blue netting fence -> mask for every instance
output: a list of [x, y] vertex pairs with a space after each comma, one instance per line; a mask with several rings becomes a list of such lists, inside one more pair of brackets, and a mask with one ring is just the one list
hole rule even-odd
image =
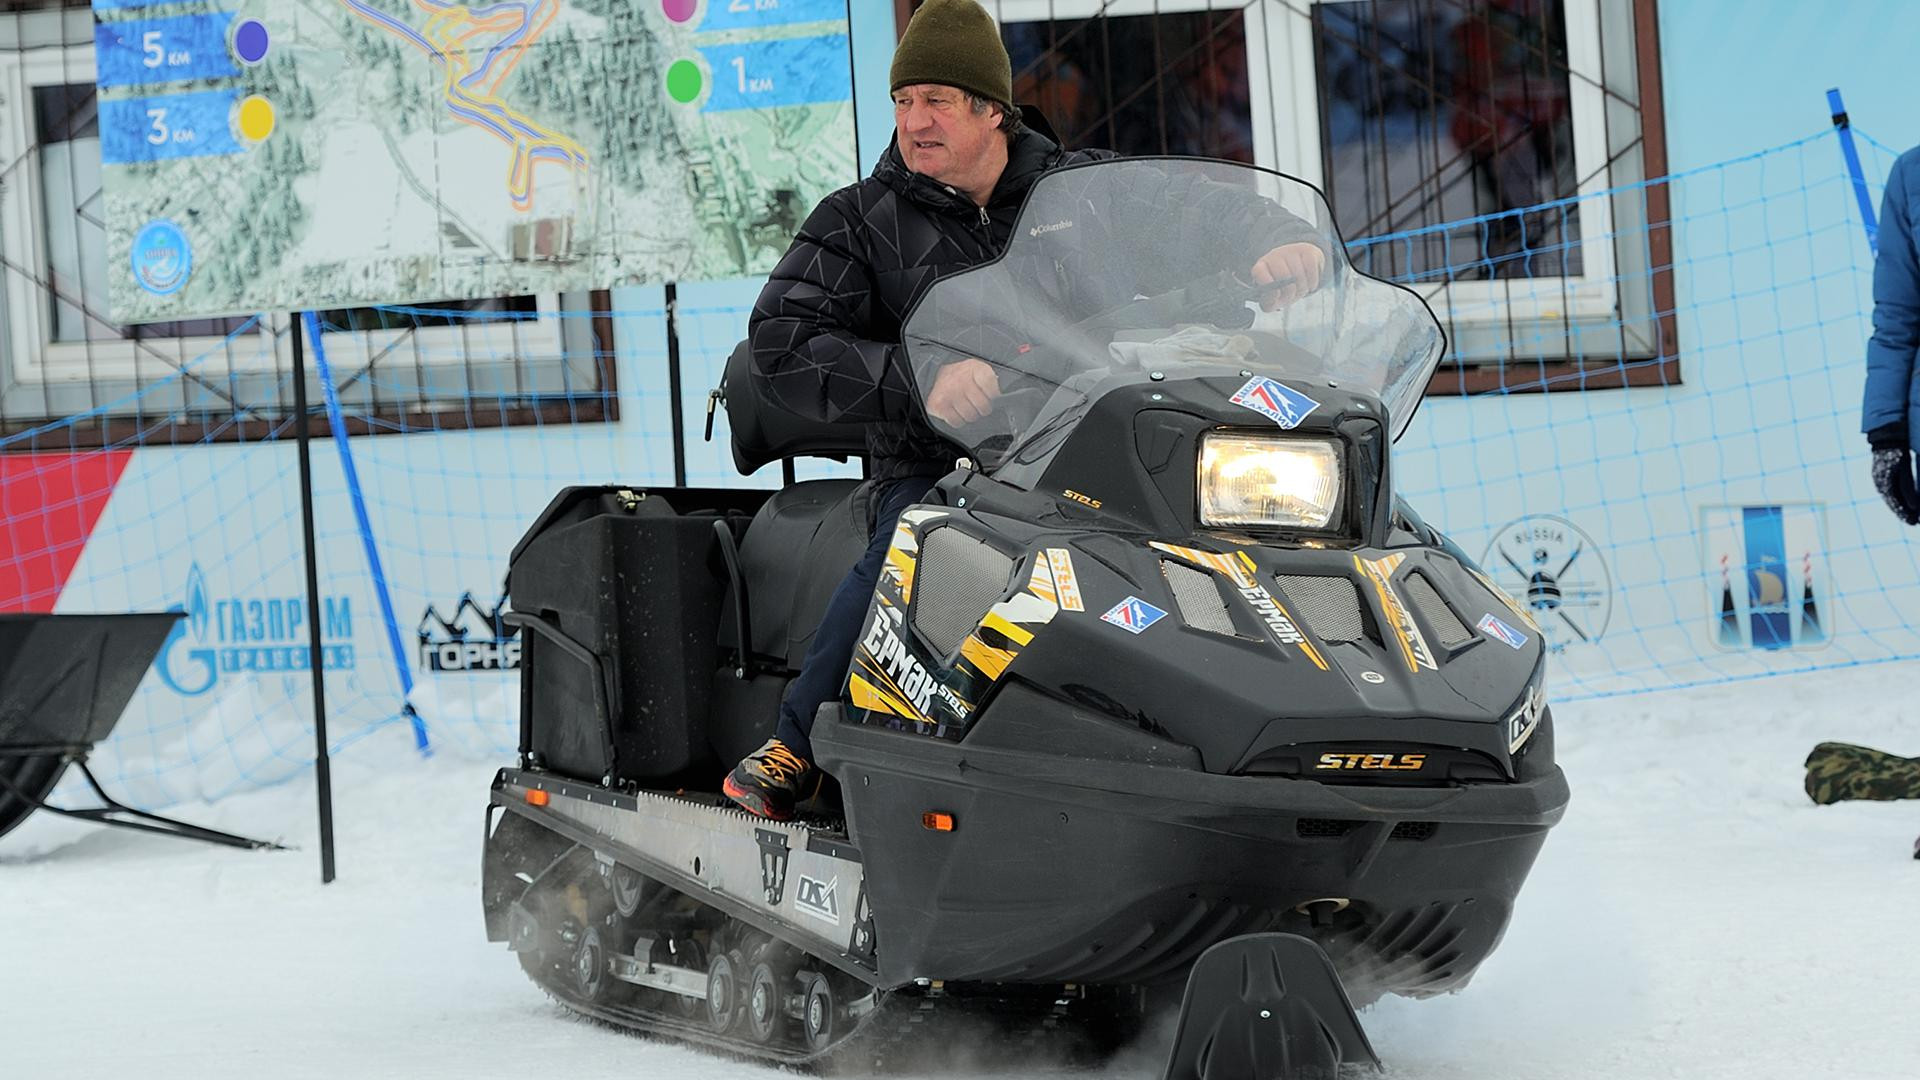
[[[1858, 420], [1873, 261], [1834, 133], [1827, 133], [1652, 182], [1396, 235], [1349, 238], [1360, 266], [1423, 291], [1447, 325], [1456, 353], [1396, 454], [1398, 490], [1536, 613], [1555, 651], [1550, 693], [1564, 701], [1920, 656], [1920, 637], [1900, 613], [1920, 608], [1920, 559], [1871, 488]], [[505, 760], [517, 736], [517, 637], [499, 618], [508, 552], [553, 493], [570, 484], [778, 486], [777, 466], [743, 478], [731, 467], [724, 411], [705, 442], [707, 395], [745, 326], [757, 282], [681, 285], [670, 302], [678, 350], [668, 346], [669, 295], [655, 287], [457, 312], [430, 305], [322, 313], [323, 341], [400, 647], [395, 651], [339, 451], [316, 434], [313, 461], [330, 737], [340, 753], [412, 753], [415, 717], [435, 753]], [[136, 806], [216, 798], [306, 773], [313, 753], [287, 316], [263, 316], [137, 380], [123, 397], [0, 438], [0, 611], [186, 611], [187, 615], [96, 760], [97, 771]], [[1874, 202], [1895, 151], [1862, 137], [1862, 152]], [[800, 476], [857, 475], [857, 466], [803, 463]]]

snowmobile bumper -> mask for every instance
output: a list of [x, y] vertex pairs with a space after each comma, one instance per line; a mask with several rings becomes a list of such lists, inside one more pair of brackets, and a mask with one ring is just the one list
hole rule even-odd
[[876, 921], [881, 983], [895, 986], [917, 978], [963, 981], [1150, 983], [1179, 978], [1207, 948], [1237, 935], [1275, 931], [1303, 934], [1327, 950], [1354, 998], [1363, 1003], [1389, 991], [1418, 997], [1460, 988], [1503, 935], [1516, 893], [1569, 797], [1564, 775], [1549, 760], [1516, 782], [1433, 787], [1339, 785], [1269, 776], [1230, 776], [1162, 764], [1072, 756], [1064, 744], [1047, 753], [943, 741], [845, 721], [831, 704], [821, 711], [812, 737], [819, 759], [844, 785], [850, 834], [863, 854]]

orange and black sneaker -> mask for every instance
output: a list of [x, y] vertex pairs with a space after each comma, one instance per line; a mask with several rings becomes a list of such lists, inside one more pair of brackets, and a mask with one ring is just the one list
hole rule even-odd
[[723, 783], [723, 793], [750, 814], [778, 821], [787, 821], [793, 817], [796, 804], [819, 787], [819, 772], [814, 766], [794, 753], [778, 738], [773, 738], [738, 764]]

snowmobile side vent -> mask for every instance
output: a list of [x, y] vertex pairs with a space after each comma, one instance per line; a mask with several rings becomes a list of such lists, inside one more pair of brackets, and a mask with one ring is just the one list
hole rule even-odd
[[1276, 575], [1276, 580], [1299, 616], [1314, 635], [1327, 642], [1348, 643], [1361, 640], [1365, 635], [1366, 622], [1357, 589], [1350, 578], [1329, 576]]
[[932, 528], [921, 540], [910, 611], [914, 627], [937, 653], [950, 657], [1008, 590], [1015, 563], [1010, 557], [955, 527]]
[[1452, 650], [1473, 640], [1475, 635], [1453, 611], [1426, 576], [1416, 572], [1407, 575], [1402, 587], [1406, 595], [1423, 618], [1433, 628], [1443, 647]]
[[1389, 840], [1410, 841], [1424, 841], [1430, 839], [1437, 831], [1437, 823], [1430, 821], [1404, 821], [1396, 824], [1390, 834]]
[[1235, 635], [1235, 625], [1212, 574], [1171, 560], [1162, 560], [1161, 567], [1185, 622], [1194, 628], [1229, 636]]
[[1303, 839], [1336, 839], [1345, 837], [1360, 826], [1361, 822], [1357, 820], [1339, 819], [1301, 818], [1296, 821], [1296, 835]]

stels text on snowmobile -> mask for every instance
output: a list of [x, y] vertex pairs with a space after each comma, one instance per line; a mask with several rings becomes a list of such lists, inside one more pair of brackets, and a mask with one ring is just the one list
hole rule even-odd
[[[953, 1011], [1124, 1038], [1151, 1004], [1187, 989], [1170, 1077], [1297, 1076], [1374, 1058], [1349, 1003], [1458, 990], [1501, 939], [1521, 883], [1569, 795], [1554, 755], [1541, 632], [1466, 556], [1393, 495], [1391, 455], [1445, 347], [1437, 321], [1416, 294], [1355, 272], [1313, 187], [1249, 166], [1178, 159], [1124, 159], [1062, 169], [1036, 182], [1004, 256], [931, 285], [905, 323], [904, 348], [922, 395], [942, 365], [977, 358], [994, 366], [1001, 395], [976, 423], [935, 425], [970, 455], [899, 521], [839, 702], [822, 707], [811, 741], [839, 789], [792, 824], [755, 819], [717, 794], [727, 764], [762, 742], [832, 589], [866, 544], [865, 485], [851, 480], [807, 480], [774, 490], [571, 488], [557, 497], [513, 552], [508, 589], [524, 640], [519, 763], [493, 782], [483, 884], [488, 937], [507, 942], [536, 981], [577, 1010], [631, 1027], [788, 1065], [877, 1057]], [[785, 457], [860, 453], [860, 428], [802, 422], [756, 394], [738, 348], [724, 385], [736, 463], [744, 473]], [[1272, 310], [1276, 288], [1243, 280], [1260, 251], [1244, 222], [1282, 212], [1316, 228], [1329, 262], [1317, 289]], [[1170, 235], [1170, 205], [1225, 206], [1218, 235]]]

